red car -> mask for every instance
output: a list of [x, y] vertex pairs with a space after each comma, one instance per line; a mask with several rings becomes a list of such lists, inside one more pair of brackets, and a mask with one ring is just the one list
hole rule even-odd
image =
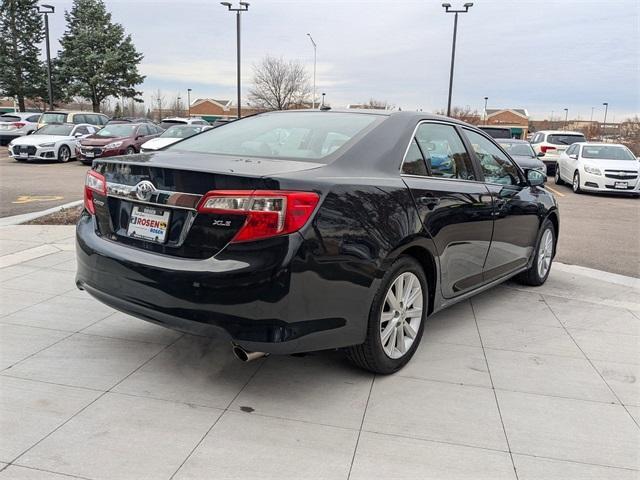
[[142, 144], [151, 139], [161, 134], [164, 130], [152, 123], [130, 123], [126, 124], [115, 124], [107, 125], [103, 128], [94, 134], [84, 138], [78, 142], [76, 150], [78, 159], [85, 164], [91, 164], [95, 158], [138, 153]]

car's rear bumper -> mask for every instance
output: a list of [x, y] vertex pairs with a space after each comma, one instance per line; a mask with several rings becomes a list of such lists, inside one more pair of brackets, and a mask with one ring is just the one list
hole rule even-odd
[[[95, 231], [94, 218], [84, 214], [77, 225], [77, 285], [105, 304], [132, 315], [174, 329], [202, 336], [223, 336], [249, 350], [284, 354], [342, 347], [364, 342], [368, 308], [365, 299], [368, 289], [324, 279], [304, 269], [302, 257], [297, 254], [305, 240], [299, 234], [283, 237], [268, 248], [248, 248], [240, 255], [219, 255], [206, 259], [186, 259], [149, 252], [100, 237]], [[337, 299], [327, 298], [334, 292], [345, 292], [353, 303], [342, 305]]]

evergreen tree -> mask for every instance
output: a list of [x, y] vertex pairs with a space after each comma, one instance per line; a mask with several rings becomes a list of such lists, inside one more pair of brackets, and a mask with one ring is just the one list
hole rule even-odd
[[135, 86], [141, 83], [145, 78], [138, 73], [138, 66], [144, 55], [137, 52], [129, 35], [125, 35], [123, 27], [111, 21], [111, 14], [107, 12], [103, 0], [75, 0], [70, 12], [65, 12], [67, 28], [61, 40], [60, 70], [67, 82], [68, 93], [89, 99], [95, 112], [99, 111], [101, 102], [109, 96], [130, 97], [141, 103], [139, 96], [142, 92], [136, 90]]
[[17, 97], [20, 111], [25, 111], [25, 98], [46, 98], [46, 70], [39, 58], [40, 49], [39, 44], [44, 37], [42, 16], [33, 8], [37, 6], [37, 0], [2, 0], [0, 7], [0, 92], [4, 95]]

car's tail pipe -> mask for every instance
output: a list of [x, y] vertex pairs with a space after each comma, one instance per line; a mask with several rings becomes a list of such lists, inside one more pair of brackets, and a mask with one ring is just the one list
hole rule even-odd
[[240, 360], [244, 362], [248, 362], [264, 357], [268, 356], [268, 353], [262, 352], [258, 352], [248, 351], [239, 345], [233, 344], [232, 347], [233, 354]]

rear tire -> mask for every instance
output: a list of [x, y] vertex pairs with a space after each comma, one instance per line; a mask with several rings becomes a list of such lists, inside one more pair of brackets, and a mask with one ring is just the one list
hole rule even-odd
[[560, 175], [560, 170], [558, 165], [557, 164], [554, 177], [554, 181], [556, 185], [562, 185], [565, 183], [562, 179]]
[[126, 155], [132, 155], [136, 153], [136, 151], [134, 147], [131, 146], [126, 149]]
[[582, 190], [580, 186], [580, 176], [578, 171], [577, 170], [574, 174], [573, 178], [572, 189], [574, 193], [578, 194], [582, 193]]
[[[379, 374], [391, 374], [401, 369], [411, 359], [419, 345], [423, 333], [428, 307], [428, 283], [422, 267], [412, 256], [400, 256], [384, 275], [379, 288], [373, 300], [368, 320], [366, 341], [362, 344], [347, 348], [347, 354], [350, 361], [360, 368]], [[395, 299], [398, 292], [402, 300]]]
[[69, 147], [65, 145], [62, 145], [59, 149], [57, 158], [58, 162], [62, 163], [66, 163], [70, 160], [71, 156], [71, 153]]
[[555, 255], [556, 237], [555, 227], [551, 221], [547, 219], [543, 223], [536, 246], [535, 255], [531, 267], [517, 276], [516, 280], [520, 283], [531, 286], [539, 286], [545, 283], [551, 270], [552, 262]]

